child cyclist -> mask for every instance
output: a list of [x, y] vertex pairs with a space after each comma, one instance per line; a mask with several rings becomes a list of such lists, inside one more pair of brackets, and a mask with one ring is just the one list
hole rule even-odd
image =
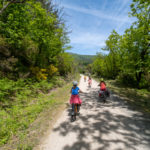
[[105, 92], [108, 97], [109, 95], [109, 93], [106, 87], [106, 82], [105, 84], [103, 77], [100, 81], [100, 84], [97, 86], [100, 86], [100, 90], [99, 95], [100, 97], [102, 93]]
[[91, 77], [89, 77], [88, 82], [89, 87], [91, 87], [92, 83], [92, 81]]
[[77, 111], [79, 112], [80, 107], [82, 103], [82, 101], [79, 96], [79, 92], [83, 93], [79, 88], [77, 85], [78, 85], [78, 82], [76, 81], [73, 82], [73, 87], [72, 87], [70, 92], [71, 92], [70, 104], [72, 105], [72, 113], [74, 113], [75, 105], [75, 104], [79, 104], [77, 106]]
[[86, 82], [86, 76], [84, 76], [84, 82]]

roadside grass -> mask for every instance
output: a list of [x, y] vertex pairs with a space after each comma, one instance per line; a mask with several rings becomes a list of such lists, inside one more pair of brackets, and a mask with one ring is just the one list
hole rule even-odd
[[106, 80], [107, 85], [111, 90], [117, 94], [122, 97], [132, 105], [136, 107], [142, 111], [145, 112], [150, 113], [150, 91], [149, 91], [146, 89], [138, 89], [125, 86], [118, 82], [114, 80]]
[[[6, 97], [10, 100], [1, 101], [0, 108], [1, 106], [0, 113], [0, 145], [1, 145], [0, 149], [5, 150], [29, 150], [33, 149], [34, 146], [39, 143], [39, 141], [45, 132], [46, 131], [50, 128], [57, 118], [62, 110], [66, 107], [66, 102], [68, 102], [69, 97], [70, 93], [69, 92], [72, 85], [70, 82], [66, 82], [63, 80], [59, 78], [59, 80], [54, 83], [42, 83], [42, 87], [41, 85], [29, 85], [29, 83], [22, 86], [17, 89], [17, 93], [15, 90], [12, 92], [10, 97], [7, 95]], [[5, 90], [3, 89], [8, 95], [9, 91], [7, 88]], [[76, 79], [79, 79], [79, 75], [77, 75]], [[37, 84], [41, 84], [39, 83], [34, 83]]]
[[[141, 89], [133, 88], [126, 86], [115, 80], [105, 80], [106, 83], [108, 88], [114, 93], [115, 93], [121, 97], [129, 103], [134, 107], [135, 107], [139, 110], [143, 112], [145, 112], [149, 114], [150, 114], [150, 91], [147, 89]], [[98, 78], [94, 76], [93, 78], [98, 82], [99, 82], [99, 79]]]

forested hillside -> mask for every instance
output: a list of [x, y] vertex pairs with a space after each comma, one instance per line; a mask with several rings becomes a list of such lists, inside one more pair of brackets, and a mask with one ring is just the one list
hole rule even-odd
[[148, 0], [142, 1], [144, 0], [133, 0], [132, 4], [131, 5], [131, 9], [130, 16], [136, 18], [136, 20], [131, 26], [129, 29], [126, 29], [123, 35], [119, 35], [115, 30], [112, 31], [110, 35], [106, 41], [106, 45], [103, 50], [108, 51], [109, 51], [109, 55], [98, 54], [97, 57], [92, 66], [93, 70], [93, 73], [99, 76], [104, 76], [102, 77], [113, 79], [117, 79], [123, 83], [126, 84], [131, 85], [134, 87], [142, 88], [146, 88], [150, 87], [150, 6], [150, 1]]
[[93, 62], [95, 58], [95, 55], [81, 55], [72, 53], [68, 53], [74, 58], [74, 60], [76, 63], [78, 67], [76, 68], [80, 71], [78, 72], [85, 73], [91, 72], [91, 65]]
[[87, 65], [92, 63], [95, 57], [94, 55], [81, 55], [72, 53], [68, 53], [72, 55], [76, 62], [81, 63], [79, 64]]

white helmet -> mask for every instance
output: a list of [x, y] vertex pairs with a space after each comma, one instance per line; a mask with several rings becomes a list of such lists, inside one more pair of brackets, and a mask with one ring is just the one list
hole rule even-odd
[[79, 83], [77, 81], [73, 81], [73, 85], [75, 86]]

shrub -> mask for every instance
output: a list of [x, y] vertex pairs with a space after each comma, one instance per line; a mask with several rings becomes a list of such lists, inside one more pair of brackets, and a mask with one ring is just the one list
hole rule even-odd
[[126, 85], [128, 85], [137, 86], [135, 85], [136, 81], [136, 80], [133, 74], [124, 72], [121, 72], [117, 77], [117, 81], [118, 81]]

